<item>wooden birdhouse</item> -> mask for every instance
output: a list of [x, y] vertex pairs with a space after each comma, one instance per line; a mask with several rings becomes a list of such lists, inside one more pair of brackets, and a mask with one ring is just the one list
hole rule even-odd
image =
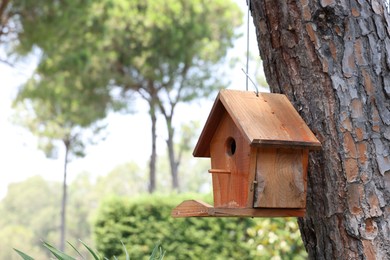
[[320, 149], [321, 145], [286, 97], [281, 94], [261, 93], [257, 94], [252, 92], [231, 90], [221, 90], [213, 106], [193, 153], [194, 157], [211, 157], [211, 168], [209, 172], [212, 176], [214, 203], [214, 207], [203, 202], [195, 200], [185, 201], [172, 211], [172, 217], [209, 216], [271, 216], [304, 216], [306, 204], [306, 181], [309, 150]]

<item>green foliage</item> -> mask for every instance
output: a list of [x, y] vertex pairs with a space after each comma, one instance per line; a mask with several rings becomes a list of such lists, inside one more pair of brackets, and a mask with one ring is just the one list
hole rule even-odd
[[[180, 162], [180, 152], [176, 152], [173, 142], [175, 131], [173, 124], [174, 111], [180, 102], [189, 102], [197, 98], [209, 96], [212, 92], [226, 84], [217, 64], [222, 61], [236, 36], [234, 30], [241, 22], [241, 13], [236, 4], [230, 1], [178, 0], [123, 1], [113, 1], [106, 5], [108, 16], [106, 26], [112, 42], [108, 47], [115, 55], [113, 68], [115, 83], [126, 92], [130, 90], [138, 92], [148, 102], [152, 123], [158, 109], [165, 118], [168, 136], [167, 142], [172, 180], [177, 179], [177, 169]], [[174, 180], [171, 187], [178, 189], [178, 184]], [[152, 159], [150, 169], [154, 169], [155, 161]], [[155, 140], [156, 136], [151, 136]]]
[[[40, 177], [36, 176], [21, 182], [10, 184], [5, 198], [0, 201], [0, 259], [18, 259], [12, 249], [14, 247], [30, 253], [40, 259], [48, 259], [49, 255], [41, 245], [41, 240], [58, 241], [60, 220], [58, 204], [61, 198], [59, 191], [61, 187], [60, 183], [46, 181]], [[86, 244], [94, 246], [91, 231], [91, 218], [102, 198], [109, 194], [116, 194], [122, 196], [134, 196], [136, 192], [146, 191], [145, 180], [141, 178], [142, 170], [134, 163], [128, 163], [113, 169], [110, 173], [95, 180], [90, 174], [84, 173], [79, 174], [69, 185], [69, 190], [66, 234], [69, 241], [78, 241], [81, 237]], [[86, 249], [80, 241], [73, 245], [83, 254], [87, 254]]]
[[[55, 259], [62, 260], [75, 260], [77, 259], [59, 250], [50, 244], [46, 242], [43, 242], [43, 246], [57, 258]], [[151, 256], [148, 258], [151, 260], [162, 260], [164, 257], [165, 252], [159, 244], [157, 244], [153, 250]], [[82, 242], [81, 242], [88, 252], [93, 258], [94, 260], [98, 260], [109, 259], [105, 257], [101, 257], [99, 253], [94, 250], [86, 244]], [[14, 249], [20, 257], [24, 260], [34, 260], [34, 258], [19, 250], [14, 248]], [[72, 244], [68, 243], [77, 253], [81, 258], [82, 259], [88, 259], [79, 252]], [[130, 260], [130, 257], [125, 246], [124, 246], [122, 242], [123, 247], [123, 251], [124, 251], [126, 256], [125, 258], [126, 260]], [[113, 255], [114, 259], [118, 259], [114, 256]]]
[[30, 228], [22, 225], [16, 225], [12, 224], [7, 226], [1, 226], [0, 239], [1, 250], [0, 251], [0, 259], [15, 260], [20, 259], [12, 250], [13, 247], [20, 248], [27, 251], [33, 255], [39, 255], [47, 257], [40, 247], [39, 247], [36, 235]]
[[[32, 177], [22, 182], [11, 184], [8, 188], [8, 192], [6, 196], [0, 203], [0, 243], [1, 247], [0, 254], [0, 259], [15, 259], [15, 255], [12, 251], [13, 247], [29, 253], [42, 259], [48, 259], [50, 254], [41, 247], [41, 240], [55, 241], [59, 241], [59, 230], [60, 220], [59, 211], [60, 193], [61, 185], [58, 183], [47, 182], [40, 177]], [[69, 208], [67, 233], [70, 240], [76, 240], [82, 237], [86, 242], [91, 243], [91, 233], [90, 229], [91, 225], [89, 221], [90, 215], [97, 206], [97, 199], [94, 194], [93, 186], [87, 182], [83, 182], [83, 187], [69, 197]], [[76, 244], [77, 249], [84, 253], [82, 244]], [[73, 190], [79, 187], [72, 183], [69, 187]]]
[[186, 177], [180, 179], [180, 192], [198, 192], [202, 193], [209, 192], [211, 191], [207, 188], [211, 186], [211, 177], [208, 173], [208, 169], [210, 168], [210, 162], [209, 158], [194, 158], [192, 154], [193, 148], [195, 147], [197, 140], [196, 138], [200, 135], [201, 128], [200, 127], [200, 123], [196, 121], [191, 121], [186, 124], [182, 124], [179, 135], [180, 135], [180, 141], [177, 143], [176, 148], [178, 152], [178, 157], [176, 162], [180, 164], [179, 171], [179, 175]]
[[[181, 154], [180, 163], [179, 174], [186, 177], [181, 178], [180, 183], [180, 191], [185, 193], [190, 192], [209, 193], [211, 190], [211, 177], [208, 173], [208, 169], [210, 168], [210, 162], [209, 158], [194, 158], [192, 155], [192, 151], [186, 151]], [[161, 154], [157, 164], [158, 173], [162, 176], [158, 178], [157, 188], [157, 192], [166, 193], [172, 192], [172, 188], [170, 182], [169, 176], [170, 176], [169, 160], [166, 154]]]
[[33, 260], [35, 259], [31, 257], [23, 252], [18, 250], [19, 249], [14, 249], [19, 255], [21, 257], [25, 260]]
[[296, 219], [292, 218], [266, 218], [258, 222], [252, 227], [247, 230], [249, 236], [248, 243], [257, 246], [257, 249], [252, 256], [257, 259], [260, 257], [263, 259], [292, 259], [296, 260], [301, 259], [306, 259], [307, 255], [306, 251], [305, 251]]
[[[232, 41], [235, 37], [234, 28], [241, 23], [241, 14], [236, 4], [229, 1], [215, 1], [209, 2], [201, 0], [182, 1], [172, 0], [128, 1], [117, 0], [115, 1], [106, 1], [105, 9], [108, 17], [106, 23], [107, 39], [111, 39], [111, 47], [116, 56], [118, 73], [117, 82], [121, 85], [127, 87], [137, 86], [141, 87], [149, 81], [156, 85], [156, 90], [162, 87], [169, 91], [183, 80], [189, 80], [188, 85], [194, 89], [200, 84], [205, 84], [200, 79], [200, 75], [210, 69], [212, 64], [217, 62], [226, 55], [227, 48], [232, 46]], [[194, 74], [198, 74], [198, 79], [193, 81], [193, 77], [187, 78], [188, 69], [195, 69]], [[193, 90], [191, 93], [182, 92], [182, 99], [191, 99], [191, 95], [197, 95]]]
[[40, 147], [48, 157], [53, 157], [53, 151], [56, 147], [58, 141], [63, 142], [67, 147], [72, 155], [77, 157], [84, 156], [85, 143], [95, 143], [94, 137], [104, 128], [104, 124], [96, 122], [106, 117], [106, 109], [105, 105], [109, 99], [108, 93], [94, 89], [90, 86], [83, 85], [80, 78], [66, 72], [57, 72], [56, 74], [48, 76], [44, 75], [38, 71], [20, 90], [17, 98], [14, 104], [17, 109], [17, 113], [15, 116], [15, 121], [28, 129], [39, 138], [40, 143]]
[[[84, 148], [87, 143], [82, 133], [87, 129], [92, 129], [93, 134], [102, 129], [102, 125], [97, 123], [106, 116], [107, 111], [111, 109], [122, 109], [130, 104], [128, 96], [119, 101], [112, 90], [117, 86], [124, 94], [130, 90], [138, 92], [148, 103], [152, 117], [159, 108], [167, 122], [169, 154], [172, 174], [176, 171], [180, 155], [175, 153], [173, 144], [174, 130], [172, 120], [176, 106], [181, 102], [188, 102], [200, 97], [209, 96], [212, 91], [226, 85], [217, 63], [222, 62], [237, 35], [234, 30], [241, 22], [242, 15], [239, 8], [233, 1], [177, 0], [110, 0], [88, 1], [79, 0], [57, 1], [38, 0], [33, 3], [23, 0], [14, 0], [9, 9], [18, 14], [13, 20], [18, 26], [14, 52], [24, 56], [36, 47], [43, 52], [36, 73], [22, 89], [16, 101], [25, 109], [22, 124], [40, 138], [40, 148], [50, 157], [54, 156], [58, 139], [69, 145], [70, 153], [77, 157], [84, 155]], [[152, 159], [151, 166], [156, 163]]]
[[[97, 249], [107, 255], [118, 255], [122, 251], [117, 241], [122, 240], [127, 246], [131, 255], [138, 259], [142, 259], [145, 254], [153, 245], [156, 240], [161, 241], [166, 249], [166, 259], [269, 259], [276, 256], [283, 257], [283, 259], [304, 259], [305, 253], [299, 236], [299, 232], [293, 219], [262, 219], [240, 218], [195, 218], [175, 219], [170, 216], [171, 210], [183, 200], [189, 197], [199, 197], [199, 195], [193, 195], [179, 196], [175, 195], [167, 196], [155, 195], [130, 199], [115, 197], [108, 198], [101, 204], [94, 222], [94, 233]], [[290, 253], [286, 248], [290, 247]], [[290, 238], [290, 231], [293, 235]], [[276, 245], [280, 241], [281, 245]]]
[[[162, 247], [159, 242], [154, 248], [150, 257], [150, 260], [160, 260], [164, 258], [166, 252]], [[126, 250], [126, 257], [128, 257], [128, 254]]]
[[[106, 92], [106, 88], [114, 83], [126, 90], [145, 90], [149, 94], [154, 90], [156, 95], [162, 88], [167, 96], [159, 98], [164, 102], [167, 97], [172, 101], [189, 101], [208, 92], [220, 84], [221, 78], [211, 82], [218, 70], [212, 66], [224, 58], [228, 49], [236, 37], [235, 28], [242, 23], [242, 15], [238, 7], [234, 2], [221, 0], [209, 2], [202, 0], [159, 0], [141, 1], [108, 0], [90, 1], [75, 0], [54, 2], [43, 0], [36, 1], [32, 4], [24, 0], [15, 0], [9, 8], [20, 15], [15, 20], [21, 29], [17, 31], [19, 40], [15, 42], [15, 52], [23, 55], [30, 52], [35, 46], [44, 52], [38, 69], [39, 80], [77, 90], [99, 89], [99, 92]], [[102, 109], [108, 104], [102, 102]]]
[[96, 184], [96, 189], [99, 190], [103, 194], [108, 195], [129, 196], [134, 196], [138, 194], [147, 192], [147, 181], [145, 175], [145, 170], [141, 169], [135, 162], [129, 162], [117, 166], [105, 176], [98, 177]]
[[12, 248], [17, 247], [25, 251], [28, 251], [35, 255], [40, 255], [43, 259], [48, 257], [42, 249], [40, 240], [43, 238], [50, 240], [58, 240], [58, 232], [57, 228], [60, 223], [57, 204], [60, 200], [60, 195], [58, 192], [60, 184], [47, 182], [40, 177], [32, 177], [27, 180], [19, 183], [9, 184], [7, 196], [1, 201], [0, 208], [0, 243], [1, 247], [0, 254], [0, 259], [16, 259], [13, 255]]
[[[123, 254], [123, 247], [120, 242], [123, 241], [133, 259], [142, 259], [149, 255], [157, 241], [161, 242], [167, 252], [165, 259], [290, 259], [305, 259], [306, 255], [295, 218], [240, 219], [236, 218], [198, 218], [174, 219], [170, 217], [171, 210], [185, 199], [196, 198], [212, 203], [209, 196], [195, 194], [181, 195], [174, 194], [166, 195], [160, 194], [134, 197], [134, 194], [121, 193], [122, 197], [103, 198], [108, 194], [114, 194], [102, 184], [112, 187], [124, 180], [124, 175], [110, 175], [103, 177], [95, 184], [87, 174], [81, 174], [69, 186], [70, 191], [67, 232], [69, 242], [80, 239], [106, 256]], [[17, 248], [39, 259], [49, 259], [49, 252], [42, 247], [41, 240], [57, 241], [59, 236], [59, 219], [57, 202], [60, 198], [58, 191], [60, 184], [45, 182], [41, 177], [34, 177], [22, 182], [10, 185], [7, 196], [0, 203], [0, 259], [20, 259], [11, 248]], [[90, 251], [79, 241], [73, 245], [75, 250], [83, 255], [89, 255]], [[69, 254], [73, 252], [73, 248], [66, 248], [65, 253]], [[99, 201], [103, 202], [96, 213]], [[133, 176], [129, 174], [128, 179], [132, 180]], [[93, 230], [94, 241], [91, 239]]]
[[[58, 224], [57, 210], [52, 207], [56, 202], [60, 200], [60, 194], [58, 194], [59, 184], [47, 182], [40, 177], [32, 177], [25, 181], [9, 185], [7, 196], [2, 200], [1, 207], [1, 212], [7, 213], [2, 215], [2, 219], [1, 223], [5, 225], [20, 225], [27, 226], [31, 225], [34, 229], [34, 235], [41, 237], [50, 237], [52, 232]], [[43, 219], [50, 219], [51, 223], [48, 223]]]
[[101, 121], [106, 115], [110, 107], [111, 101], [109, 81], [106, 52], [99, 52], [104, 44], [98, 37], [102, 32], [102, 28], [92, 22], [100, 12], [95, 12], [100, 8], [92, 1], [86, 1], [72, 0], [64, 2], [55, 2], [43, 0], [34, 1], [33, 5], [29, 1], [17, 0], [10, 5], [11, 10], [19, 14], [15, 19], [22, 29], [18, 30], [18, 39], [15, 43], [14, 52], [23, 55], [28, 53], [35, 47], [39, 48], [42, 53], [39, 64], [34, 74], [21, 88], [15, 101], [15, 105], [18, 109], [16, 122], [27, 128], [40, 139], [40, 147], [49, 158], [55, 155], [55, 151], [58, 141], [62, 141], [73, 156], [78, 157], [84, 156], [85, 144], [95, 143], [102, 138], [94, 138], [105, 126]]

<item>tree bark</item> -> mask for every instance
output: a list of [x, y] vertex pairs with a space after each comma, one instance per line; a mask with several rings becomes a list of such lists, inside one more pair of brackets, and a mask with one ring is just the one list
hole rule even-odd
[[168, 134], [167, 143], [168, 153], [170, 165], [172, 181], [172, 189], [176, 191], [180, 191], [178, 174], [179, 160], [177, 160], [175, 151], [174, 146], [174, 129], [172, 125], [172, 120], [173, 114], [172, 112], [170, 116], [165, 116]]
[[6, 15], [6, 10], [10, 1], [11, 0], [2, 0], [0, 4], [0, 37], [4, 34], [5, 34], [3, 30], [8, 26], [9, 18], [7, 14]]
[[156, 172], [157, 152], [156, 146], [157, 140], [157, 123], [156, 106], [155, 102], [153, 99], [149, 102], [150, 110], [151, 125], [152, 143], [152, 148], [150, 160], [149, 165], [149, 185], [148, 189], [149, 193], [153, 193], [155, 191], [156, 187]]
[[[178, 171], [179, 166], [181, 157], [179, 155], [175, 150], [175, 146], [174, 139], [175, 129], [173, 126], [172, 122], [176, 106], [180, 100], [180, 94], [183, 88], [179, 88], [177, 96], [173, 99], [169, 97], [169, 93], [167, 93], [168, 100], [169, 106], [165, 107], [161, 97], [158, 101], [160, 110], [166, 122], [167, 131], [168, 133], [168, 137], [166, 141], [167, 145], [168, 154], [171, 174], [172, 180], [172, 189], [179, 192], [180, 190]], [[186, 72], [183, 72], [183, 78], [185, 78]]]
[[67, 170], [69, 151], [70, 147], [70, 143], [68, 140], [64, 140], [65, 150], [64, 164], [63, 181], [63, 190], [61, 206], [61, 213], [60, 234], [60, 247], [59, 247], [61, 251], [64, 251], [65, 247], [65, 242], [66, 222], [66, 215], [67, 195], [67, 182], [66, 184], [67, 176]]
[[322, 152], [312, 152], [309, 161], [307, 208], [306, 216], [299, 220], [302, 237], [309, 255], [310, 259], [390, 259], [390, 86], [390, 19], [381, 0], [364, 1], [358, 0], [311, 0], [294, 1], [290, 0], [251, 0], [251, 10], [256, 30], [260, 53], [264, 63], [265, 74], [272, 92], [286, 94], [290, 100], [323, 145]]

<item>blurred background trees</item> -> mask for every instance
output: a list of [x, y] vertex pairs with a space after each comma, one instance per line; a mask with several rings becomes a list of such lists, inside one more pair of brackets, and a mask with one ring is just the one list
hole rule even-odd
[[218, 1], [211, 3], [196, 0], [190, 1], [172, 1], [168, 0], [144, 1], [76, 1], [54, 2], [41, 1], [33, 4], [22, 1], [10, 2], [6, 10], [19, 13], [9, 19], [21, 26], [15, 32], [17, 39], [11, 43], [10, 52], [19, 55], [25, 55], [37, 47], [42, 52], [38, 67], [30, 80], [22, 87], [16, 100], [16, 105], [23, 104], [24, 111], [18, 111], [21, 118], [20, 122], [41, 139], [41, 146], [48, 156], [52, 156], [56, 141], [61, 141], [65, 148], [61, 226], [61, 236], [60, 249], [64, 250], [65, 238], [67, 187], [66, 181], [69, 156], [82, 156], [86, 141], [80, 131], [90, 128], [95, 135], [103, 128], [96, 123], [106, 117], [109, 108], [117, 107], [118, 103], [111, 96], [113, 87], [121, 88], [123, 94], [129, 91], [135, 91], [148, 102], [152, 126], [152, 153], [150, 161], [149, 192], [154, 192], [156, 185], [156, 131], [157, 109], [161, 112], [165, 119], [168, 132], [167, 146], [171, 172], [173, 189], [179, 190], [178, 173], [179, 162], [175, 151], [173, 117], [175, 108], [179, 102], [190, 101], [198, 97], [208, 94], [218, 86], [214, 82], [216, 76], [211, 74], [213, 66], [223, 58], [235, 37], [234, 31], [241, 21], [239, 8], [230, 2]]
[[226, 86], [226, 82], [221, 82], [221, 76], [218, 72], [218, 66], [225, 56], [228, 48], [232, 47], [233, 41], [236, 37], [235, 30], [241, 23], [241, 14], [239, 8], [230, 1], [217, 1], [207, 2], [200, 0], [185, 1], [167, 0], [155, 0], [153, 1], [108, 1], [104, 9], [108, 16], [105, 22], [105, 38], [108, 43], [107, 49], [114, 56], [111, 68], [113, 73], [113, 84], [121, 88], [123, 94], [135, 92], [148, 103], [151, 125], [152, 147], [149, 170], [149, 192], [153, 192], [156, 187], [156, 165], [157, 113], [161, 113], [165, 121], [168, 135], [166, 141], [173, 189], [179, 190], [178, 168], [179, 164], [178, 155], [174, 145], [175, 129], [173, 124], [175, 109], [180, 102], [189, 102], [197, 98], [207, 96], [219, 87]]
[[[68, 164], [72, 157], [83, 157], [85, 144], [93, 142], [94, 137], [105, 127], [97, 120], [102, 120], [106, 115], [105, 104], [109, 98], [108, 93], [96, 91], [91, 85], [87, 90], [86, 85], [81, 82], [76, 77], [69, 73], [60, 71], [48, 76], [39, 74], [39, 66], [37, 72], [30, 81], [26, 83], [19, 93], [16, 102], [19, 123], [25, 126], [35, 135], [39, 138], [39, 146], [45, 153], [49, 157], [56, 157], [58, 148], [56, 146], [59, 142], [65, 149], [64, 161], [61, 210], [61, 236], [60, 249], [64, 250], [65, 240], [66, 218], [67, 190], [67, 174]], [[84, 133], [88, 131], [90, 135], [88, 138]]]

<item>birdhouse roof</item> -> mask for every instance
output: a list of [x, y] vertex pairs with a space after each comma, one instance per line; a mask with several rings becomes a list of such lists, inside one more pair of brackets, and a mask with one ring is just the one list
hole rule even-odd
[[216, 99], [193, 153], [197, 157], [210, 157], [210, 144], [224, 113], [228, 113], [239, 130], [247, 140], [249, 145], [256, 146], [293, 147], [315, 149], [320, 149], [321, 144], [316, 138], [284, 94], [260, 93], [257, 96], [255, 92], [231, 90], [221, 90]]

